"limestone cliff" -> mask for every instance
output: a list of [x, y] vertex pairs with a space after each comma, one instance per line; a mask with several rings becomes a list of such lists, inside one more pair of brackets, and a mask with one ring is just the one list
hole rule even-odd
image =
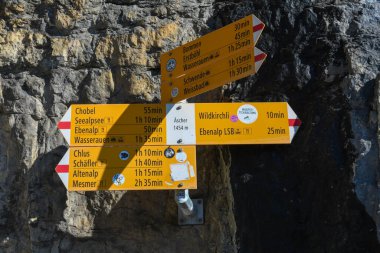
[[[380, 59], [380, 4], [375, 0], [239, 1], [191, 0], [1, 0], [0, 8], [0, 252], [278, 252], [338, 252], [380, 252], [380, 172], [379, 159]], [[53, 169], [68, 148], [57, 128], [57, 123], [72, 103], [151, 103], [160, 101], [160, 54], [250, 14], [255, 14], [267, 25], [257, 46], [269, 55], [258, 74], [192, 99], [191, 102], [287, 101], [304, 122], [291, 145], [198, 147], [198, 189], [190, 194], [205, 199], [205, 224], [201, 226], [180, 227], [176, 225], [177, 213], [172, 191], [110, 192], [67, 192]]]

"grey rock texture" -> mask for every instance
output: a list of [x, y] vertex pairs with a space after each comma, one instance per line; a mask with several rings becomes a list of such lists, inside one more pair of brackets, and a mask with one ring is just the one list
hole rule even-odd
[[269, 58], [256, 77], [242, 81], [230, 87], [235, 99], [254, 101], [288, 101], [304, 122], [292, 145], [288, 147], [233, 147], [231, 172], [235, 198], [238, 235], [242, 252], [277, 252], [280, 247], [282, 252], [379, 252], [379, 247], [375, 237], [379, 238], [379, 189], [378, 94], [377, 77], [379, 73], [380, 61], [379, 33], [380, 13], [380, 3], [342, 1], [324, 2], [303, 1], [299, 2], [266, 3], [260, 4], [248, 3], [239, 7], [258, 14], [268, 26], [259, 44], [264, 51], [270, 52]]
[[[266, 1], [158, 0], [154, 1], [124, 0], [2, 0], [0, 7], [0, 252], [284, 252], [379, 252], [380, 220], [379, 112], [380, 108], [380, 4], [376, 1]], [[257, 46], [269, 55], [258, 74], [192, 99], [193, 102], [238, 101], [287, 101], [304, 122], [292, 145], [211, 147], [198, 147], [198, 190], [190, 192], [193, 197], [202, 197], [205, 201], [206, 224], [202, 226], [180, 227], [176, 226], [176, 205], [171, 191], [109, 192], [67, 192], [53, 169], [68, 148], [56, 125], [69, 106], [74, 103], [146, 103], [159, 102], [160, 75], [159, 57], [162, 53], [252, 13], [267, 25]]]

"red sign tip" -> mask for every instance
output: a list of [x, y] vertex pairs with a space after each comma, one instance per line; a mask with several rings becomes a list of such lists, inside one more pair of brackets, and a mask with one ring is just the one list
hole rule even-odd
[[260, 23], [260, 24], [253, 26], [253, 32], [256, 32], [260, 30], [263, 30], [265, 26], [264, 23]]
[[71, 122], [60, 121], [59, 123], [58, 121], [58, 129], [70, 129], [71, 123]]
[[69, 171], [69, 165], [57, 165], [55, 169], [56, 172], [59, 173], [68, 173]]
[[259, 54], [254, 57], [255, 62], [257, 62], [263, 60], [267, 57], [267, 54], [263, 53]]
[[297, 119], [289, 119], [289, 126], [293, 127], [300, 126], [302, 123], [300, 119], [296, 118]]

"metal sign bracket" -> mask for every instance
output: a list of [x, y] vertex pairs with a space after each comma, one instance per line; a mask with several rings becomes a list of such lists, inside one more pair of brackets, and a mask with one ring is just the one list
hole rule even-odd
[[176, 190], [175, 196], [175, 200], [178, 206], [178, 225], [182, 226], [185, 225], [199, 225], [204, 224], [204, 216], [203, 203], [203, 199], [197, 199], [191, 200], [188, 189], [184, 190]]

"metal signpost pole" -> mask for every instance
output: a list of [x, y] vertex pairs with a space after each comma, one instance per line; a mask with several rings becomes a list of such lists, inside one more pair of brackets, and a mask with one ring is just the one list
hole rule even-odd
[[[179, 190], [175, 190], [175, 200], [178, 206], [178, 224], [181, 225], [192, 225], [203, 224], [204, 220], [203, 213], [203, 200], [201, 199], [196, 199], [195, 205], [194, 203], [191, 199], [189, 193], [189, 189], [181, 189]], [[185, 99], [179, 102], [180, 103], [186, 104], [187, 100]]]

